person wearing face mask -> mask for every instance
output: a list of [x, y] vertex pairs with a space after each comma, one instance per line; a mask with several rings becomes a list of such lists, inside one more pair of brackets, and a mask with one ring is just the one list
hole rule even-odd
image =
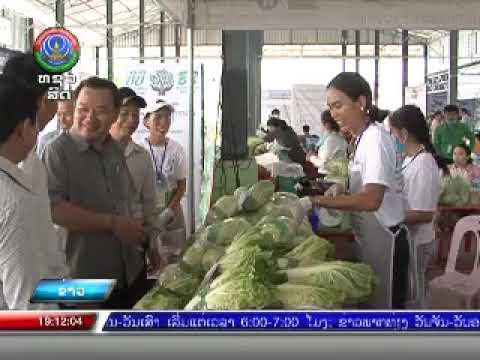
[[304, 209], [317, 208], [338, 209], [352, 212], [352, 225], [355, 238], [354, 249], [359, 260], [371, 266], [379, 278], [379, 284], [368, 304], [377, 309], [404, 308], [407, 299], [408, 271], [411, 248], [407, 230], [404, 224], [405, 212], [402, 196], [402, 187], [401, 164], [397, 160], [395, 145], [392, 137], [377, 121], [372, 106], [372, 93], [368, 83], [359, 73], [343, 72], [336, 76], [327, 86], [327, 103], [333, 117], [342, 129], [350, 130], [356, 138], [353, 150], [350, 156], [348, 185], [346, 189], [339, 185], [335, 185], [323, 196], [315, 196], [300, 199]]
[[141, 141], [140, 145], [146, 149], [149, 154], [152, 161], [155, 174], [156, 200], [156, 206], [155, 211], [160, 214], [157, 218], [156, 223], [159, 228], [165, 228], [169, 231], [183, 230], [182, 234], [175, 235], [183, 237], [175, 240], [183, 244], [186, 236], [186, 230], [184, 216], [182, 208], [181, 201], [186, 191], [186, 155], [181, 145], [167, 136], [170, 129], [172, 118], [174, 110], [173, 106], [162, 100], [157, 100], [155, 103], [150, 105], [145, 114], [144, 123], [150, 132], [149, 136], [145, 138]]
[[436, 149], [441, 156], [451, 163], [453, 160], [453, 152], [454, 148], [457, 144], [464, 143], [472, 150], [475, 144], [475, 139], [474, 135], [467, 125], [460, 122], [460, 117], [459, 108], [455, 105], [448, 105], [444, 107], [445, 123], [439, 126], [436, 130], [434, 136], [434, 144]]
[[418, 289], [416, 301], [410, 305], [415, 308], [425, 308], [426, 288], [426, 275], [427, 267], [434, 250], [433, 242], [434, 236], [434, 217], [442, 189], [441, 184], [441, 173], [448, 174], [448, 169], [446, 164], [437, 154], [431, 142], [427, 123], [421, 110], [413, 105], [406, 105], [394, 112], [390, 119], [390, 125], [393, 133], [406, 148], [406, 157], [403, 162], [402, 169], [404, 180], [403, 194], [406, 210], [406, 223], [411, 237], [415, 245], [416, 265], [418, 286], [410, 286], [410, 289]]

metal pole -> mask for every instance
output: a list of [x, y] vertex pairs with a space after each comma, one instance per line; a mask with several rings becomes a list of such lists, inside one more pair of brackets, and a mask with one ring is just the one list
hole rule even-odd
[[379, 67], [380, 45], [380, 31], [375, 29], [374, 34], [374, 54], [375, 58], [374, 63], [375, 70], [374, 87], [374, 101], [376, 105], [378, 105], [379, 89]]
[[[428, 44], [424, 44], [423, 54], [424, 56], [424, 81], [426, 88], [427, 86], [428, 80]], [[427, 116], [429, 111], [428, 106], [428, 101], [426, 101], [425, 108], [425, 116]], [[428, 97], [428, 92], [427, 94], [427, 99]], [[426, 89], [427, 92], [427, 87]]]
[[27, 30], [28, 28], [26, 35], [26, 47], [29, 51], [30, 50], [33, 48], [34, 42], [35, 41], [34, 34], [33, 19], [31, 18], [27, 18], [26, 20]]
[[64, 0], [56, 0], [55, 3], [55, 15], [56, 25], [60, 27], [64, 27], [65, 23], [65, 7]]
[[161, 59], [161, 63], [164, 63], [165, 61], [164, 59], [165, 57], [164, 35], [164, 29], [165, 15], [164, 11], [161, 11], [160, 14], [160, 20], [159, 37], [160, 55]]
[[175, 55], [177, 59], [177, 63], [178, 63], [180, 58], [181, 52], [181, 30], [180, 25], [175, 25]]
[[108, 79], [113, 81], [113, 40], [113, 31], [111, 26], [113, 23], [113, 0], [106, 0], [107, 20], [107, 32], [106, 36], [107, 48], [107, 59]]
[[346, 70], [346, 59], [347, 53], [348, 35], [348, 31], [346, 30], [342, 30], [342, 36], [341, 34], [342, 42], [342, 71], [345, 72]]
[[96, 47], [95, 49], [95, 53], [96, 71], [96, 76], [100, 76], [100, 47]]
[[145, 47], [145, 28], [144, 24], [145, 20], [145, 0], [139, 0], [139, 49], [140, 63], [144, 63]]
[[356, 58], [355, 63], [356, 72], [359, 73], [360, 71], [360, 30], [356, 30], [355, 33], [355, 54]]
[[189, 184], [188, 195], [189, 193], [188, 201], [190, 212], [189, 216], [190, 222], [190, 232], [193, 233], [196, 227], [195, 210], [195, 181], [194, 170], [195, 172], [194, 161], [195, 151], [194, 147], [195, 143], [194, 138], [194, 78], [195, 80], [194, 68], [194, 0], [188, 0], [188, 44], [189, 52], [188, 50], [189, 66], [189, 158]]
[[458, 88], [458, 30], [451, 30], [450, 33], [450, 52], [449, 83], [449, 100], [450, 104], [454, 104], [457, 102]]
[[405, 105], [406, 99], [406, 87], [408, 87], [408, 34], [408, 30], [402, 30], [402, 105]]

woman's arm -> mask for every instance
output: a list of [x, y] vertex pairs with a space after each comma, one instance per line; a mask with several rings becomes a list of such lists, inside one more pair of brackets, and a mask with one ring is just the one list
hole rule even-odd
[[367, 184], [362, 192], [350, 195], [343, 195], [335, 197], [316, 196], [311, 198], [312, 204], [316, 207], [332, 208], [335, 209], [351, 211], [374, 211], [378, 210], [382, 203], [386, 188], [384, 185], [376, 184]]
[[177, 188], [174, 195], [173, 195], [172, 199], [169, 204], [169, 207], [173, 210], [177, 211], [176, 210], [180, 208], [180, 204], [183, 197], [186, 191], [186, 179], [182, 179], [177, 181]]

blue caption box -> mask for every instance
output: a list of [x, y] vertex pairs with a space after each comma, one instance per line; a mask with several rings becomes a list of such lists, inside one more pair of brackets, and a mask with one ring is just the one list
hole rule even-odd
[[147, 331], [176, 332], [180, 331], [197, 332], [221, 331], [223, 332], [276, 331], [280, 332], [284, 331], [339, 332], [343, 331], [350, 332], [480, 332], [480, 312], [449, 312], [373, 311], [369, 312], [353, 311], [249, 311], [235, 312], [229, 311], [221, 312], [215, 311], [207, 312], [165, 311], [163, 312], [111, 312], [102, 330], [109, 332], [128, 331]]
[[30, 301], [38, 303], [67, 303], [90, 302], [102, 302], [107, 300], [116, 284], [116, 280], [112, 279], [46, 279], [40, 281], [35, 290]]

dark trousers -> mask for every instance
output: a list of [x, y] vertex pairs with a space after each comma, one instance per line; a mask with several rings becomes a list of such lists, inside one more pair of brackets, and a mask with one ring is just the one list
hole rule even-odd
[[138, 278], [134, 282], [130, 287], [121, 289], [122, 288], [116, 288], [112, 291], [111, 295], [107, 301], [101, 305], [101, 309], [129, 309], [133, 308], [136, 303], [154, 286], [156, 279], [147, 279], [147, 276], [145, 272], [142, 272]]
[[392, 291], [392, 309], [404, 309], [407, 298], [409, 274], [409, 265], [410, 255], [408, 239], [406, 230], [403, 227], [398, 233], [395, 239], [394, 251], [393, 268]]

